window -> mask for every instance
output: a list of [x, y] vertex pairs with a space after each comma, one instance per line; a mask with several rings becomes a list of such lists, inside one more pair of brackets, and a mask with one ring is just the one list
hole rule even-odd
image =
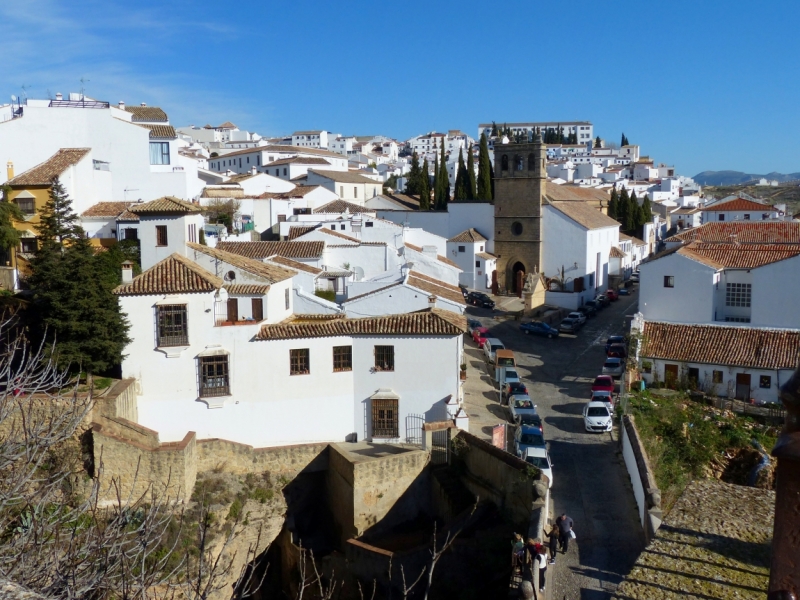
[[310, 373], [309, 362], [309, 349], [290, 349], [290, 375], [301, 375]]
[[156, 246], [168, 246], [167, 226], [156, 226]]
[[372, 436], [383, 438], [395, 438], [399, 437], [398, 424], [398, 399], [372, 399]]
[[458, 246], [458, 252], [461, 253], [465, 252], [465, 246]]
[[687, 375], [690, 382], [692, 382], [696, 386], [699, 380], [699, 369], [690, 367], [687, 371]]
[[379, 371], [394, 371], [394, 346], [375, 346], [374, 350], [375, 358], [375, 369]]
[[523, 228], [522, 224], [519, 222], [514, 222], [511, 227], [511, 230], [512, 234], [516, 236], [521, 235]]
[[169, 143], [167, 142], [150, 142], [150, 165], [170, 165]]
[[218, 355], [216, 356], [207, 356], [199, 358], [199, 393], [200, 397], [212, 397], [230, 395], [229, 378], [228, 355]]
[[729, 316], [724, 318], [726, 322], [731, 322], [750, 323], [751, 319], [748, 317], [731, 317]]
[[718, 221], [724, 221], [725, 219], [725, 215], [723, 214], [719, 214], [718, 217]]
[[286, 289], [285, 290], [285, 309], [288, 310], [290, 309], [290, 289], [288, 288]]
[[333, 372], [348, 371], [352, 371], [352, 346], [337, 346], [333, 348]]
[[189, 224], [188, 227], [188, 241], [194, 243], [197, 241], [196, 238], [196, 224]]
[[713, 370], [712, 373], [712, 383], [717, 384], [722, 384], [723, 382], [723, 371], [719, 370]]
[[373, 227], [373, 222], [366, 222], [365, 225], [365, 227]]
[[751, 307], [751, 284], [737, 283], [726, 283], [726, 306], [737, 307]]
[[345, 224], [341, 224], [340, 226], [340, 230], [345, 230], [346, 228]]
[[35, 253], [38, 249], [38, 243], [36, 238], [22, 238], [20, 241], [21, 245], [21, 249], [22, 253], [30, 254]]
[[21, 212], [25, 215], [31, 215], [35, 214], [35, 209], [34, 198], [17, 198], [15, 201]]
[[157, 347], [184, 346], [188, 346], [188, 333], [187, 310], [186, 305], [159, 305], [157, 308]]
[[138, 229], [134, 228], [128, 228], [124, 229], [124, 239], [127, 240], [137, 240], [138, 238]]
[[256, 321], [261, 321], [264, 319], [263, 312], [263, 298], [251, 298], [252, 318]]
[[340, 191], [339, 195], [341, 199], [342, 198], [344, 197], [343, 186], [340, 186]]
[[665, 288], [674, 288], [674, 276], [664, 276], [664, 284], [663, 284]]
[[358, 188], [356, 187], [354, 187], [354, 198], [358, 198]]
[[763, 389], [767, 389], [771, 388], [771, 376], [770, 376], [763, 375], [759, 377], [759, 387]]
[[484, 247], [482, 244], [480, 247], [480, 250], [478, 251], [482, 252], [484, 251]]
[[481, 265], [480, 260], [476, 260], [475, 265], [476, 267], [480, 267]]
[[504, 171], [508, 171], [508, 156], [506, 155], [502, 155], [501, 160], [501, 170]]
[[335, 230], [336, 229], [336, 225], [335, 224], [331, 224], [330, 227], [331, 230]]
[[750, 218], [750, 214], [748, 213], [749, 214], [744, 214], [743, 218], [745, 219], [743, 220], [748, 220], [749, 222]]
[[287, 168], [283, 168], [283, 175], [286, 176], [287, 176]]

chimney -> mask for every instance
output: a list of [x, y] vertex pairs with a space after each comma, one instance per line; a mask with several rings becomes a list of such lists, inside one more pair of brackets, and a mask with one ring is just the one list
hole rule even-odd
[[422, 254], [431, 258], [436, 259], [438, 255], [437, 247], [434, 245], [422, 245]]
[[257, 174], [257, 170], [256, 166], [252, 166], [251, 169], [251, 175], [255, 175]]
[[434, 295], [432, 295], [428, 297], [428, 308], [431, 309], [436, 308], [437, 297]]
[[119, 101], [118, 106], [119, 109], [121, 110], [125, 110], [125, 102], [123, 101]]
[[12, 161], [8, 161], [7, 164], [7, 180], [11, 180], [14, 176], [14, 165]]
[[133, 262], [129, 261], [124, 261], [121, 265], [122, 280], [122, 284], [127, 284], [132, 282], [133, 278]]
[[63, 97], [62, 93], [58, 92], [57, 92], [55, 96], [55, 98], [57, 101], [61, 101], [63, 98]]
[[140, 105], [143, 107], [145, 107], [148, 105], [144, 102], [143, 101]]

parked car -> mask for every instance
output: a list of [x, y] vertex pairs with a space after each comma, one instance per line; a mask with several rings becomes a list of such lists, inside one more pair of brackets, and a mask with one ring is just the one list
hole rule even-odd
[[618, 292], [620, 296], [626, 296], [630, 295], [630, 291], [628, 288], [624, 287], [622, 288], [620, 288]]
[[523, 414], [536, 414], [536, 406], [528, 395], [512, 395], [509, 400], [509, 406], [512, 422], [516, 422], [518, 417]]
[[624, 336], [615, 335], [617, 336], [611, 336], [607, 339], [605, 347], [606, 352], [608, 352], [612, 344], [624, 344], [625, 340]]
[[608, 357], [626, 358], [627, 352], [626, 345], [623, 343], [616, 343], [610, 345], [607, 349], [606, 353]]
[[512, 383], [520, 383], [520, 378], [516, 370], [509, 368], [505, 368], [505, 384]]
[[605, 375], [609, 375], [613, 378], [620, 378], [624, 370], [624, 365], [621, 359], [617, 357], [608, 357], [605, 362], [602, 368], [602, 373]]
[[614, 398], [612, 392], [604, 391], [593, 391], [591, 397], [590, 402], [601, 402], [605, 404], [609, 410], [609, 411], [613, 412], [614, 406]]
[[479, 327], [481, 327], [481, 322], [475, 319], [468, 319], [467, 322], [468, 332], [470, 336], [472, 335], [474, 330]]
[[605, 305], [596, 300], [588, 300], [584, 305], [584, 307], [591, 308], [598, 312], [603, 309]]
[[495, 352], [500, 349], [505, 349], [505, 347], [499, 339], [495, 338], [487, 338], [483, 345], [484, 353], [487, 359], [490, 363], [494, 363], [496, 359]]
[[596, 295], [595, 300], [600, 303], [604, 306], [609, 306], [610, 302], [609, 298], [605, 295], [601, 294], [597, 296]]
[[484, 327], [478, 327], [473, 330], [472, 334], [472, 338], [481, 348], [488, 337], [488, 328]]
[[523, 425], [517, 428], [514, 438], [514, 448], [517, 456], [522, 457], [527, 449], [531, 447], [538, 447], [546, 449], [544, 437], [541, 430], [536, 427]]
[[613, 422], [611, 413], [604, 402], [590, 402], [583, 408], [583, 414], [585, 429], [589, 432], [604, 432], [611, 431], [613, 426]]
[[537, 447], [529, 447], [525, 449], [524, 459], [526, 462], [539, 469], [547, 478], [549, 482], [548, 488], [552, 488], [553, 482], [552, 465], [549, 454], [545, 448]]
[[573, 311], [566, 316], [573, 319], [578, 322], [579, 326], [583, 326], [587, 320], [586, 316], [580, 311]]
[[574, 319], [568, 317], [568, 318], [563, 319], [559, 325], [559, 331], [566, 333], [576, 333], [580, 328], [580, 324]]
[[495, 303], [489, 296], [484, 293], [480, 292], [470, 292], [466, 299], [468, 303], [473, 305], [491, 309], [495, 308]]
[[537, 321], [533, 321], [528, 323], [524, 323], [520, 325], [520, 330], [527, 334], [532, 334], [554, 338], [559, 336], [559, 331], [556, 329], [545, 323]]
[[591, 392], [600, 391], [607, 391], [613, 393], [615, 389], [615, 384], [612, 377], [608, 375], [598, 375], [595, 379], [591, 388]]
[[612, 301], [616, 301], [620, 298], [619, 297], [617, 290], [610, 289], [605, 292], [605, 294], [611, 302]]
[[590, 318], [595, 317], [597, 313], [597, 309], [593, 306], [586, 303], [585, 305], [578, 308], [578, 311], [582, 313], [585, 317]]
[[524, 383], [520, 381], [514, 382], [507, 382], [505, 383], [501, 392], [501, 399], [507, 400], [509, 396], [517, 394], [522, 395], [528, 395], [528, 390]]
[[529, 426], [538, 427], [543, 433], [543, 423], [541, 417], [538, 413], [524, 413], [526, 414], [521, 414], [515, 419], [515, 423], [519, 426]]
[[639, 283], [640, 275], [638, 271], [634, 271], [631, 275], [630, 277], [631, 281]]

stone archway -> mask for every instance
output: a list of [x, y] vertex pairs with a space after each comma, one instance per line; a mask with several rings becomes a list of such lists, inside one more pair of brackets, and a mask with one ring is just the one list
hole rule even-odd
[[510, 283], [508, 287], [510, 292], [520, 297], [521, 297], [522, 289], [524, 285], [524, 279], [527, 271], [525, 265], [520, 261], [516, 261], [511, 263], [510, 275], [509, 279]]

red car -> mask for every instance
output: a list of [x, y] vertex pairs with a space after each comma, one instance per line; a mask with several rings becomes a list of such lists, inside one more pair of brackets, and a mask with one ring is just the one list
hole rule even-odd
[[488, 328], [484, 327], [478, 327], [473, 330], [472, 337], [474, 341], [478, 344], [481, 348], [488, 337]]
[[607, 391], [613, 394], [615, 389], [615, 385], [614, 381], [612, 377], [608, 375], [600, 375], [596, 377], [591, 388], [591, 392], [600, 391]]
[[605, 293], [609, 300], [614, 301], [618, 300], [619, 296], [616, 290], [608, 289]]

